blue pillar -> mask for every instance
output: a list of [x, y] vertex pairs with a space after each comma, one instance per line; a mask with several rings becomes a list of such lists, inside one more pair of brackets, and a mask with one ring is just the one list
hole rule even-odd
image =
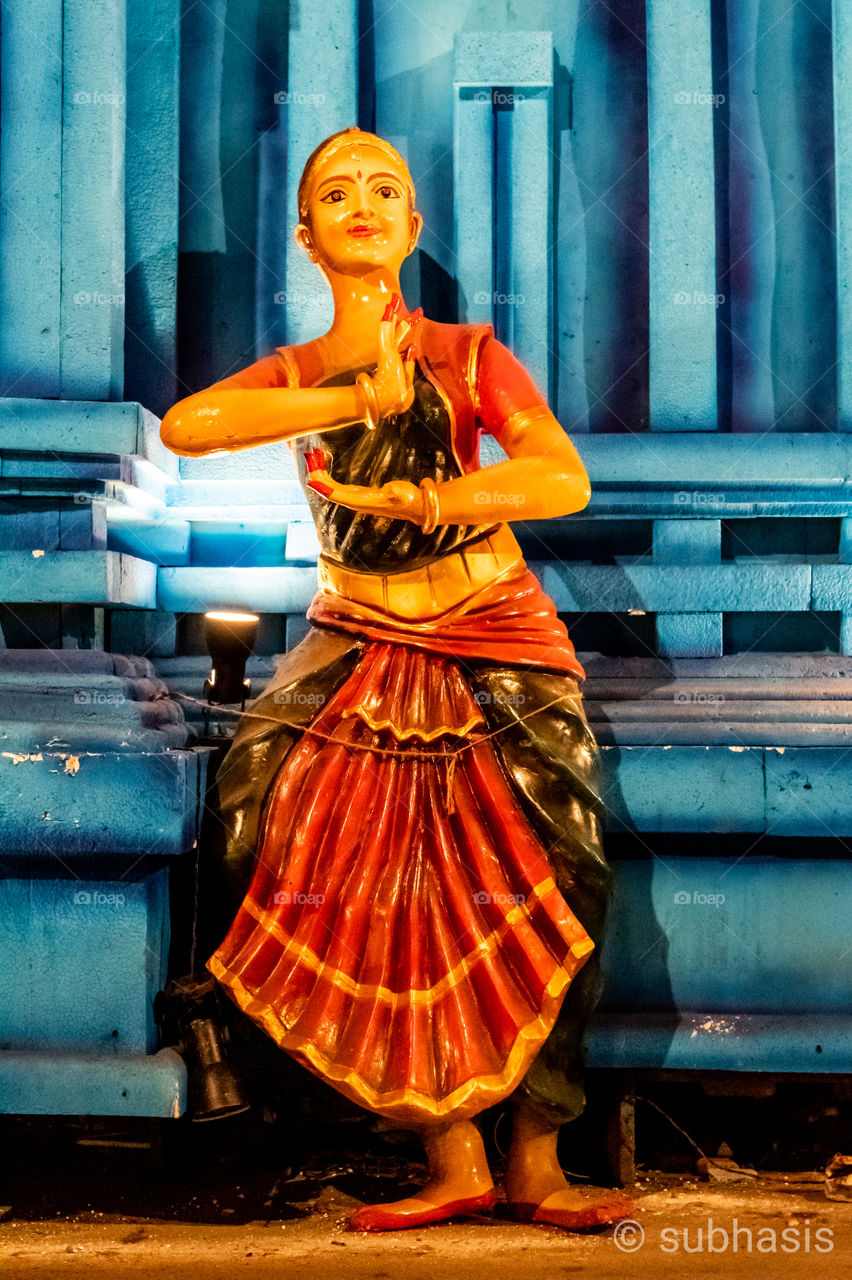
[[202, 4], [186, 3], [183, 21], [183, 40], [185, 56], [181, 60], [181, 135], [180, 248], [182, 252], [225, 253], [226, 239], [219, 158], [223, 55], [227, 7], [226, 0], [210, 0]]
[[[546, 395], [550, 395], [553, 363], [551, 250], [553, 239], [552, 176], [553, 157], [552, 116], [553, 50], [550, 32], [467, 32], [456, 37], [454, 62], [456, 175], [455, 232], [461, 303], [467, 308], [465, 319], [490, 320], [498, 309], [505, 315], [504, 336]], [[479, 241], [494, 227], [507, 238], [490, 252]], [[491, 166], [488, 162], [488, 124], [484, 110], [492, 111]], [[490, 220], [484, 204], [491, 197]], [[489, 180], [488, 167], [498, 182]], [[490, 265], [492, 277], [484, 275]]]
[[715, 246], [711, 32], [711, 0], [647, 0], [650, 240], [650, 425], [656, 430], [713, 430], [717, 428], [716, 375], [716, 263]]
[[294, 18], [290, 32], [288, 85], [281, 104], [286, 107], [288, 141], [287, 146], [286, 215], [288, 229], [285, 280], [285, 305], [287, 340], [291, 345], [317, 336], [329, 327], [333, 313], [330, 291], [317, 268], [294, 242], [292, 232], [298, 222], [297, 187], [305, 162], [318, 143], [337, 130], [357, 123], [357, 104], [359, 31], [357, 0], [323, 0], [320, 4], [294, 6], [290, 11]]
[[852, 157], [849, 150], [849, 139], [852, 126], [852, 13], [846, 0], [833, 0], [833, 59], [835, 150], [837, 290], [838, 294], [837, 337], [838, 375], [838, 428], [843, 431], [852, 429]]
[[62, 89], [62, 0], [9, 0], [3, 5], [0, 115], [2, 119], [2, 146], [0, 150], [0, 306], [0, 394], [9, 396], [59, 396], [60, 368]]
[[65, 0], [63, 15], [61, 281], [61, 350], [60, 395], [64, 398], [99, 400], [123, 398], [125, 260], [124, 179], [125, 105], [125, 0]]
[[161, 415], [178, 397], [176, 382], [176, 314], [179, 183], [179, 86], [180, 0], [128, 0], [126, 187], [126, 377], [125, 395]]
[[546, 88], [526, 86], [515, 95], [511, 141], [510, 188], [512, 193], [510, 235], [511, 265], [509, 310], [513, 318], [511, 346], [549, 400], [552, 393], [553, 342], [552, 273], [553, 214], [552, 199], [552, 48], [549, 36], [546, 43], [537, 41], [537, 53], [541, 63], [539, 74], [548, 77]]
[[728, 63], [731, 70], [725, 80], [729, 114], [729, 206], [728, 223], [730, 267], [719, 286], [730, 299], [732, 383], [732, 430], [765, 432], [773, 429], [775, 416], [772, 365], [772, 323], [776, 252], [775, 213], [760, 112], [756, 61], [760, 46], [760, 0], [739, 0], [727, 8]]
[[[494, 166], [493, 143], [494, 125], [490, 90], [465, 86], [457, 82], [455, 86], [454, 141], [454, 211], [456, 276], [458, 284], [459, 322], [490, 323], [493, 315], [494, 251]], [[457, 55], [456, 76], [463, 74]]]

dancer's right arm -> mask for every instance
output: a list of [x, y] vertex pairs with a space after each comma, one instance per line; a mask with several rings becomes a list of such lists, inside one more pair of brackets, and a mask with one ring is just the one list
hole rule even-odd
[[[241, 372], [178, 402], [167, 412], [161, 423], [161, 437], [165, 445], [176, 454], [191, 457], [238, 450], [267, 443], [288, 440], [364, 420], [366, 413], [364, 390], [356, 385], [318, 388], [292, 388], [286, 385], [283, 365], [277, 356], [268, 356]], [[412, 397], [413, 362], [402, 358], [399, 349], [408, 338], [410, 326], [393, 319], [379, 324], [379, 362], [372, 382], [377, 405], [382, 415], [406, 408]]]
[[169, 449], [182, 456], [198, 456], [220, 452], [229, 452], [271, 442], [288, 440], [317, 431], [330, 429], [360, 420], [363, 416], [361, 388], [350, 386], [316, 389], [293, 389], [277, 386], [262, 388], [219, 388], [215, 385], [177, 403], [166, 413], [161, 425], [161, 438]]

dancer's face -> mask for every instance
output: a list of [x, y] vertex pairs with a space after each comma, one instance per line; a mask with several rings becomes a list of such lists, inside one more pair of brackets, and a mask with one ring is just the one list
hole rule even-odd
[[349, 147], [337, 149], [326, 159], [320, 159], [312, 176], [306, 222], [310, 247], [320, 265], [339, 273], [360, 275], [384, 266], [398, 274], [401, 264], [413, 249], [422, 225], [420, 215], [409, 210], [407, 181], [397, 165], [383, 152], [366, 144], [353, 144]]

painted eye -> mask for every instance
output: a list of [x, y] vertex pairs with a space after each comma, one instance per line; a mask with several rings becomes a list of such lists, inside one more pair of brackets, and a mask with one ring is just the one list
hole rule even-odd
[[344, 199], [345, 199], [345, 193], [340, 189], [333, 189], [325, 194], [321, 199], [322, 202], [331, 203], [338, 203]]
[[383, 186], [378, 189], [379, 193], [383, 198], [388, 199], [398, 198], [399, 194], [393, 186]]

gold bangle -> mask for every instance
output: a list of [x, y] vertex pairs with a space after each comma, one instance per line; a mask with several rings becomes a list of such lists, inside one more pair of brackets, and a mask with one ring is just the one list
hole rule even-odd
[[424, 478], [419, 486], [423, 494], [424, 506], [424, 514], [421, 523], [422, 531], [426, 534], [430, 534], [435, 531], [439, 520], [439, 513], [438, 490], [434, 481], [430, 478]]
[[356, 376], [356, 384], [362, 391], [364, 411], [362, 417], [370, 431], [375, 429], [381, 416], [377, 395], [370, 376], [364, 371]]

